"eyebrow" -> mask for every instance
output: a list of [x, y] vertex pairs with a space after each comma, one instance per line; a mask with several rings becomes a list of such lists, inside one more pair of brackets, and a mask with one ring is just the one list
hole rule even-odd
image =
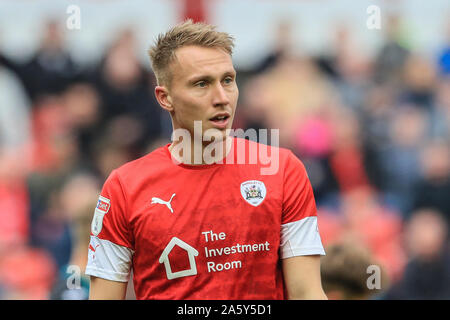
[[[206, 75], [201, 75], [195, 76], [187, 81], [192, 84], [202, 80], [210, 81], [214, 80], [214, 77], [210, 75], [204, 74]], [[233, 78], [236, 76], [236, 72], [234, 71], [229, 70], [229, 71], [224, 72], [221, 77], [222, 78], [228, 76], [232, 76]]]

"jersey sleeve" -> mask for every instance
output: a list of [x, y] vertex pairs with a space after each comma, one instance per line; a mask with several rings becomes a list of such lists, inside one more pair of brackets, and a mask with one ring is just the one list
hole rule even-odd
[[106, 181], [104, 185], [96, 207], [91, 225], [90, 243], [88, 250], [88, 261], [86, 269], [86, 274], [114, 281], [128, 282], [132, 263], [132, 257], [134, 253], [133, 246], [133, 239], [130, 232], [129, 224], [127, 218], [127, 212], [126, 197], [119, 178], [117, 171], [113, 171]]
[[285, 164], [283, 192], [283, 209], [281, 223], [280, 255], [282, 259], [295, 256], [310, 255], [325, 255], [318, 227], [316, 206], [312, 188], [307, 173], [303, 164], [290, 150]]

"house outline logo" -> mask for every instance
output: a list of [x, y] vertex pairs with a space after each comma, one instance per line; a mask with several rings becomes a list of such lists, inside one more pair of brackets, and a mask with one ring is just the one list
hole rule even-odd
[[[170, 280], [177, 278], [189, 276], [197, 274], [197, 270], [196, 266], [195, 257], [199, 254], [197, 250], [177, 237], [173, 237], [163, 251], [159, 259], [159, 263], [164, 263], [167, 279]], [[190, 269], [176, 272], [172, 272], [169, 259], [169, 255], [172, 250], [176, 245], [187, 251], [190, 265]]]

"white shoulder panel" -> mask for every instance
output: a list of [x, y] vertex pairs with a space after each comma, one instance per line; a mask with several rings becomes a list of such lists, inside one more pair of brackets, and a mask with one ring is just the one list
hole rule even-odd
[[95, 236], [91, 236], [90, 241], [87, 267], [85, 273], [86, 274], [113, 281], [128, 282], [131, 270], [133, 250], [126, 247], [115, 244], [107, 240], [100, 239]]
[[316, 216], [308, 217], [299, 220], [281, 225], [281, 231], [280, 254], [281, 258], [283, 259], [296, 256], [309, 255], [325, 255], [325, 253], [320, 236]]

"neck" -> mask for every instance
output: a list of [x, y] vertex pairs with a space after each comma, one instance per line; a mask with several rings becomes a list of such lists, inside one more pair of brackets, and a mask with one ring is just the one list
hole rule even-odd
[[200, 139], [192, 139], [189, 141], [174, 141], [169, 147], [172, 158], [175, 162], [191, 165], [201, 165], [217, 163], [227, 157], [231, 149], [232, 143], [232, 137], [227, 135], [223, 140], [210, 142], [201, 141]]

